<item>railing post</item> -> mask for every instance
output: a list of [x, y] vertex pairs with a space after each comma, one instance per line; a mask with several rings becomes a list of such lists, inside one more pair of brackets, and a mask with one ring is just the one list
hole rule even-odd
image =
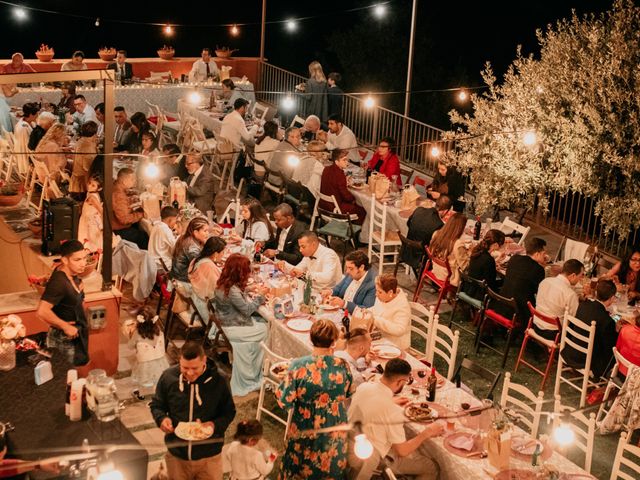
[[379, 112], [379, 108], [376, 106], [374, 109], [374, 113], [372, 129], [371, 140], [371, 145], [377, 145], [378, 141], [378, 132]]

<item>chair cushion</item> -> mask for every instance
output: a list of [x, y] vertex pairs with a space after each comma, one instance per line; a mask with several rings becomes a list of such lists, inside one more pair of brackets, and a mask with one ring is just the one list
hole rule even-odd
[[462, 291], [457, 294], [458, 299], [478, 310], [482, 309], [482, 301], [472, 297], [463, 291]]
[[[316, 230], [317, 234], [337, 237], [343, 239], [350, 239], [349, 230], [349, 226], [347, 222], [335, 221], [330, 221], [324, 225]], [[361, 226], [352, 224], [352, 228], [354, 235], [358, 233], [361, 229]]]
[[507, 318], [491, 309], [487, 309], [485, 312], [485, 316], [489, 318], [500, 325], [506, 328], [510, 329], [515, 327], [515, 324], [512, 319]]
[[209, 139], [193, 142], [192, 147], [194, 149], [198, 151], [206, 151], [213, 150], [215, 149], [217, 145], [217, 141], [213, 138], [209, 138]]
[[544, 345], [549, 348], [556, 347], [556, 349], [559, 345], [558, 344], [554, 342], [554, 340], [547, 339], [541, 336], [532, 328], [531, 328], [526, 331], [527, 336], [528, 336], [534, 339], [538, 342]]
[[429, 271], [425, 271], [424, 274], [428, 279], [440, 288], [444, 288], [446, 286], [447, 282], [439, 278], [430, 270]]
[[[390, 245], [388, 244], [392, 244], [401, 245], [400, 239], [396, 231], [386, 231], [385, 234], [385, 238], [384, 243]], [[381, 231], [374, 231], [372, 235], [373, 238], [376, 242], [381, 243]]]

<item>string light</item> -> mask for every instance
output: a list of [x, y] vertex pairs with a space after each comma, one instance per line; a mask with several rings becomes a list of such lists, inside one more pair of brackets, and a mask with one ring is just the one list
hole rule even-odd
[[369, 95], [365, 98], [364, 103], [364, 107], [368, 109], [372, 109], [375, 105], [375, 99], [370, 95]]
[[458, 96], [458, 100], [462, 102], [465, 102], [468, 98], [468, 94], [466, 90], [463, 89], [459, 91]]
[[16, 18], [20, 21], [23, 21], [27, 19], [27, 12], [24, 8], [18, 7], [17, 7], [13, 9], [13, 13]]
[[537, 136], [535, 131], [529, 131], [525, 132], [522, 139], [525, 146], [534, 146], [537, 142]]
[[299, 165], [300, 161], [299, 157], [296, 155], [289, 155], [287, 159], [287, 161], [288, 165], [292, 167], [296, 167]]
[[373, 7], [373, 12], [376, 17], [380, 19], [384, 17], [386, 14], [386, 5], [378, 4]]
[[95, 22], [95, 26], [98, 27], [100, 26], [100, 18], [98, 17]]
[[193, 105], [200, 105], [202, 101], [202, 96], [197, 92], [191, 92], [188, 96], [188, 101]]
[[158, 177], [160, 172], [160, 170], [158, 166], [155, 162], [151, 163], [150, 163], [146, 165], [144, 173], [146, 177], [150, 179], [154, 179]]
[[571, 445], [575, 440], [575, 433], [568, 423], [561, 422], [553, 431], [553, 438], [556, 444], [561, 447], [565, 447]]
[[364, 433], [359, 433], [361, 434], [356, 435], [354, 441], [354, 452], [357, 457], [364, 460], [370, 458], [373, 453], [373, 446], [371, 442]]
[[230, 32], [233, 36], [237, 36], [239, 34], [239, 30], [238, 26], [234, 24], [231, 28], [230, 31]]
[[287, 111], [290, 111], [294, 109], [295, 105], [295, 103], [293, 99], [290, 95], [288, 95], [282, 100], [281, 104], [283, 109]]
[[437, 146], [433, 146], [430, 151], [431, 156], [435, 158], [439, 157], [441, 153], [441, 151], [439, 147]]
[[169, 24], [167, 24], [163, 29], [165, 35], [169, 36], [173, 35], [174, 31], [172, 26]]
[[286, 21], [286, 28], [289, 32], [293, 32], [297, 30], [297, 26], [298, 26], [296, 21], [292, 19], [290, 19]]
[[96, 480], [124, 480], [124, 476], [120, 471], [113, 468], [113, 464], [110, 463], [105, 466], [100, 466], [101, 471], [98, 476]]

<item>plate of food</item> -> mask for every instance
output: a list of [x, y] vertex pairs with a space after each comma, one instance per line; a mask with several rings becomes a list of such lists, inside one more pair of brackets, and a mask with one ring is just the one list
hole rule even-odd
[[507, 469], [499, 472], [494, 476], [494, 480], [535, 480], [537, 477], [536, 472], [531, 470], [519, 469]]
[[210, 437], [213, 433], [213, 428], [209, 426], [205, 426], [199, 422], [179, 422], [178, 426], [175, 429], [176, 436], [183, 440], [192, 441], [204, 440]]
[[530, 438], [524, 437], [516, 437], [512, 439], [511, 447], [512, 451], [519, 454], [528, 456], [533, 455], [537, 447], [539, 446], [539, 453], [542, 453], [544, 450], [544, 444], [538, 440]]
[[306, 318], [293, 318], [286, 321], [286, 326], [291, 330], [301, 333], [309, 332], [314, 322]]
[[355, 183], [351, 184], [351, 188], [353, 188], [357, 190], [361, 190], [365, 188], [367, 185], [363, 183], [359, 182], [353, 182]]
[[439, 415], [437, 411], [431, 407], [428, 403], [424, 402], [418, 403], [410, 403], [405, 407], [404, 412], [405, 416], [410, 420], [414, 422], [421, 423], [428, 423], [432, 422], [437, 419]]
[[270, 372], [273, 376], [281, 380], [285, 377], [289, 367], [290, 363], [289, 361], [280, 361], [282, 362], [277, 362], [271, 365]]
[[388, 359], [397, 358], [402, 355], [402, 351], [397, 347], [393, 345], [387, 344], [378, 344], [371, 348], [372, 353], [377, 357], [383, 359]]

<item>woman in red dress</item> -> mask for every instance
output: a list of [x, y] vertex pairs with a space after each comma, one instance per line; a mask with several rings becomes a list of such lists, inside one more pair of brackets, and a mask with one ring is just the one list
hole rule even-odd
[[[330, 196], [334, 195], [342, 214], [357, 214], [357, 220], [352, 220], [353, 223], [362, 225], [365, 219], [366, 211], [363, 207], [357, 204], [355, 198], [349, 190], [347, 186], [347, 179], [344, 170], [349, 165], [348, 150], [336, 149], [332, 153], [332, 165], [324, 169], [321, 178], [320, 192], [324, 195]], [[319, 207], [329, 211], [333, 211], [335, 206], [328, 202], [320, 200]]]
[[387, 176], [392, 182], [394, 174], [397, 185], [401, 186], [402, 183], [399, 158], [396, 153], [396, 141], [391, 137], [385, 137], [380, 142], [376, 152], [368, 163], [368, 169], [371, 171], [376, 171]]

